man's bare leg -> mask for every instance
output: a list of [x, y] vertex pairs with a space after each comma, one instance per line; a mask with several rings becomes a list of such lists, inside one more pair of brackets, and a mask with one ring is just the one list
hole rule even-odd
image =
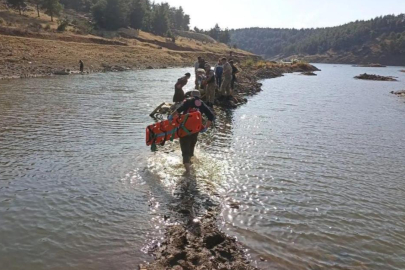
[[191, 169], [191, 163], [184, 163], [184, 166], [187, 174], [190, 173]]

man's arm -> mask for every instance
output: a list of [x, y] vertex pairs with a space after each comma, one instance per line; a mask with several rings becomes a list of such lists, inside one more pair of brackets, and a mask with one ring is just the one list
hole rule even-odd
[[202, 104], [200, 108], [200, 111], [207, 116], [208, 120], [212, 122], [213, 120], [214, 122], [215, 117], [213, 113], [207, 106], [203, 101]]

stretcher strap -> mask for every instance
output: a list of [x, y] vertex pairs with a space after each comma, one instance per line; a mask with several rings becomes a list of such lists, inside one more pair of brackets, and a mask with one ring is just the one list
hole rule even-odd
[[171, 141], [173, 141], [175, 138], [175, 134], [182, 129], [187, 135], [191, 135], [192, 134], [185, 126], [186, 123], [189, 117], [189, 114], [186, 114], [185, 118], [180, 125], [178, 129], [177, 127], [167, 132], [157, 133], [159, 134], [154, 133], [150, 127], [148, 127], [149, 131], [150, 131], [149, 135], [149, 139], [148, 142], [152, 140], [151, 149], [152, 153], [153, 152], [157, 151], [157, 147], [155, 142], [157, 138], [164, 137], [164, 141], [162, 143], [163, 146], [166, 141], [167, 135], [171, 135], [170, 140]]
[[184, 121], [181, 123], [180, 128], [184, 130], [185, 131], [187, 135], [191, 135], [191, 133], [185, 126], [186, 123], [188, 119], [189, 115], [188, 113], [185, 117]]

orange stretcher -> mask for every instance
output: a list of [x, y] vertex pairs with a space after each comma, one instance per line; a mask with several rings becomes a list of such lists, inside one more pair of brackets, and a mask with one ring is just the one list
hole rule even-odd
[[180, 138], [199, 132], [204, 129], [201, 113], [197, 111], [186, 114], [179, 115], [175, 117], [171, 120], [166, 120], [150, 125], [146, 129], [146, 146], [152, 146], [152, 151], [156, 151], [156, 145], [164, 145], [166, 141], [172, 141], [175, 139]]

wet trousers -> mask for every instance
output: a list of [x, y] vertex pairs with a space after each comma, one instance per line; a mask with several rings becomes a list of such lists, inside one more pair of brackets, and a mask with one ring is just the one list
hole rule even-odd
[[192, 162], [191, 161], [191, 157], [194, 156], [194, 151], [197, 141], [198, 137], [198, 133], [194, 133], [196, 134], [189, 135], [185, 137], [180, 138], [180, 143], [183, 159], [183, 164]]

